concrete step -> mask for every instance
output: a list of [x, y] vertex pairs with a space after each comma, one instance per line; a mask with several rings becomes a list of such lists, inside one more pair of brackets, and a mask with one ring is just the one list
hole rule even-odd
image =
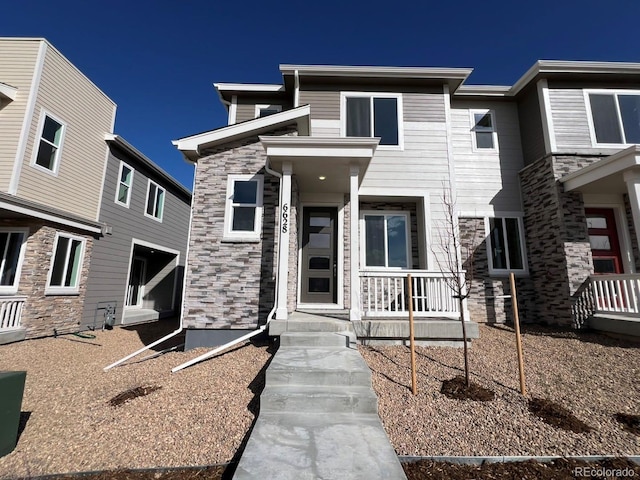
[[[295, 346], [304, 347], [325, 347], [329, 346], [342, 347], [349, 346], [351, 341], [349, 332], [285, 332], [280, 337], [280, 346], [283, 347]], [[355, 337], [353, 333], [350, 334], [353, 336], [355, 342]]]
[[365, 361], [356, 349], [341, 347], [312, 347], [308, 348], [292, 347], [281, 347], [266, 372], [266, 385], [273, 386], [279, 385], [330, 386], [339, 386], [350, 385], [371, 387], [370, 371]]
[[272, 386], [266, 385], [260, 397], [260, 416], [264, 413], [323, 413], [331, 415], [352, 413], [363, 414], [377, 414], [377, 397], [370, 387], [354, 386], [316, 386], [282, 385]]
[[292, 314], [288, 320], [272, 320], [269, 324], [269, 335], [274, 336], [278, 336], [285, 332], [333, 332], [354, 331], [351, 322], [305, 314], [299, 314], [296, 311], [296, 314]]
[[297, 309], [294, 315], [298, 313], [313, 315], [332, 318], [349, 321], [350, 317], [350, 310], [330, 309]]

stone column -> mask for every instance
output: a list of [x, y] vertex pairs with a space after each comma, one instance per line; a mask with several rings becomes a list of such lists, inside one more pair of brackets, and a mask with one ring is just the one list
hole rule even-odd
[[282, 164], [282, 183], [280, 205], [280, 220], [279, 224], [280, 232], [280, 241], [278, 247], [278, 280], [277, 303], [275, 318], [278, 320], [286, 320], [288, 316], [287, 305], [288, 283], [288, 267], [290, 231], [291, 188], [292, 165], [289, 161]]
[[351, 304], [350, 313], [350, 320], [361, 320], [360, 301], [360, 296], [359, 263], [360, 259], [359, 242], [359, 197], [358, 193], [359, 185], [359, 167], [357, 164], [350, 167], [350, 264], [351, 268], [350, 275], [350, 300]]
[[624, 173], [624, 180], [628, 189], [629, 203], [631, 208], [634, 227], [636, 238], [638, 243], [638, 247], [640, 247], [640, 172], [630, 170]]

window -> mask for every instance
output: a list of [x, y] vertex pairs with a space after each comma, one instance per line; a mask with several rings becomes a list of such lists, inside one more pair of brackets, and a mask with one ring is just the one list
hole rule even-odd
[[614, 92], [599, 91], [588, 93], [595, 144], [640, 144], [640, 93], [635, 93], [622, 91]]
[[25, 231], [20, 231], [0, 230], [0, 293], [9, 294], [13, 294], [17, 292], [23, 255], [23, 246], [26, 240], [27, 235]]
[[519, 217], [497, 217], [488, 219], [489, 232], [488, 236], [489, 240], [488, 244], [490, 252], [489, 256], [490, 260], [490, 271], [497, 272], [518, 271], [522, 272], [526, 271], [524, 258], [523, 239], [523, 232], [522, 219]]
[[55, 119], [49, 114], [43, 113], [40, 122], [40, 137], [35, 155], [34, 164], [53, 173], [57, 173], [64, 134], [65, 126], [61, 121]]
[[402, 97], [398, 94], [380, 94], [342, 93], [343, 123], [343, 136], [352, 137], [380, 137], [380, 146], [396, 146], [402, 148]]
[[265, 117], [282, 111], [282, 105], [255, 105], [255, 118]]
[[261, 228], [262, 213], [263, 175], [230, 175], [228, 179], [225, 218], [225, 240], [259, 240]]
[[490, 110], [471, 110], [473, 138], [474, 150], [497, 150], [497, 135], [495, 127], [494, 113]]
[[162, 222], [163, 214], [165, 193], [164, 189], [149, 179], [148, 184], [147, 199], [145, 215], [153, 218]]
[[56, 238], [54, 253], [50, 270], [48, 286], [46, 293], [51, 294], [77, 293], [79, 288], [79, 283], [81, 272], [85, 239], [64, 234], [58, 234]]
[[405, 212], [369, 212], [362, 215], [364, 226], [363, 230], [364, 242], [364, 266], [369, 267], [400, 268], [410, 268], [410, 251], [409, 214]]
[[127, 207], [129, 207], [134, 171], [130, 166], [123, 162], [121, 162], [119, 171], [117, 188], [115, 202]]

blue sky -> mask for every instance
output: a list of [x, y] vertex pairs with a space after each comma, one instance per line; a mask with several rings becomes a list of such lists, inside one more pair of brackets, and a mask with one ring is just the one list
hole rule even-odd
[[211, 85], [215, 82], [280, 83], [279, 63], [467, 67], [476, 69], [468, 83], [511, 85], [538, 59], [640, 61], [640, 40], [637, 32], [640, 4], [637, 0], [583, 1], [543, 0], [522, 3], [514, 0], [437, 2], [426, 0], [382, 2], [378, 1], [323, 0], [319, 2], [182, 0], [114, 0], [106, 2], [95, 0], [24, 0], [7, 5], [0, 17], [0, 36], [45, 37], [118, 104], [115, 131], [191, 189], [193, 170], [171, 144], [171, 140], [226, 125], [226, 113]]

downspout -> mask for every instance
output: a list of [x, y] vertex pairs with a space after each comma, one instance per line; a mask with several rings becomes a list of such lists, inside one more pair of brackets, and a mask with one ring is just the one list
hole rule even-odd
[[[275, 271], [276, 280], [275, 284], [274, 305], [267, 317], [266, 323], [256, 330], [218, 347], [172, 369], [171, 372], [174, 373], [211, 357], [225, 350], [264, 332], [267, 328], [275, 313], [278, 303], [278, 288], [279, 280], [277, 267]], [[281, 202], [282, 196], [282, 175], [269, 167], [269, 162], [267, 158], [265, 165], [265, 171], [279, 179], [279, 202]], [[281, 229], [278, 227], [278, 247], [277, 258], [280, 259], [280, 249], [282, 248], [281, 237]]]
[[123, 358], [104, 368], [103, 370], [106, 371], [114, 367], [163, 342], [177, 335], [183, 331], [184, 327], [183, 321], [185, 310], [185, 302], [184, 297], [187, 285], [187, 272], [191, 233], [191, 228], [193, 217], [194, 201], [196, 181], [197, 163], [194, 163], [194, 175], [192, 189], [192, 197], [191, 202], [189, 226], [186, 251], [185, 256], [185, 269], [183, 278], [182, 301], [180, 316], [180, 324], [178, 329], [164, 337], [140, 349], [133, 353], [128, 355]]
[[300, 107], [299, 106], [299, 73], [297, 69], [294, 72], [294, 108]]

